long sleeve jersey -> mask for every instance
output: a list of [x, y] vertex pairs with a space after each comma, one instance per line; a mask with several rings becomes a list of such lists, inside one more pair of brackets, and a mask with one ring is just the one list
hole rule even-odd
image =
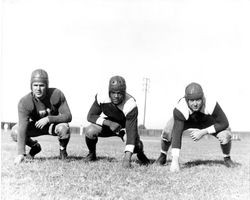
[[210, 99], [208, 99], [204, 98], [203, 103], [203, 105], [200, 111], [193, 112], [188, 106], [187, 102], [186, 102], [185, 98], [182, 98], [174, 109], [173, 114], [174, 120], [174, 124], [172, 132], [172, 148], [181, 148], [181, 139], [183, 131], [192, 128], [203, 129], [207, 129], [208, 133], [210, 134], [214, 134], [226, 129], [229, 125], [228, 119], [217, 101]]
[[135, 145], [136, 140], [139, 136], [138, 135], [138, 131], [137, 127], [138, 121], [137, 116], [138, 118], [138, 110], [137, 105], [135, 100], [132, 96], [127, 93], [126, 92], [125, 97], [122, 103], [117, 106], [112, 103], [108, 93], [101, 92], [96, 94], [95, 99], [90, 109], [88, 114], [87, 119], [89, 122], [103, 126], [103, 121], [106, 119], [116, 122], [120, 124], [122, 128], [125, 128], [127, 136], [125, 151], [127, 150], [133, 152]]
[[28, 125], [31, 120], [35, 122], [44, 117], [48, 116], [50, 124], [55, 123], [69, 123], [72, 119], [72, 115], [65, 97], [63, 93], [59, 89], [53, 88], [48, 88], [45, 98], [42, 101], [36, 98], [32, 93], [32, 92], [26, 95], [19, 101], [18, 106], [18, 116], [19, 120], [18, 124], [19, 128], [18, 145], [18, 154], [25, 154], [25, 140], [27, 135], [27, 131]]

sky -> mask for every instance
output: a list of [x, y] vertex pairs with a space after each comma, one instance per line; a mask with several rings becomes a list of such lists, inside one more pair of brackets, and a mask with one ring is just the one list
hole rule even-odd
[[249, 76], [250, 56], [250, 0], [212, 0], [208, 1], [198, 0], [88, 0], [2, 0], [1, 6], [1, 121], [18, 122], [17, 105], [20, 98], [30, 92], [30, 76], [32, 71], [38, 68], [44, 68], [49, 74], [50, 87], [56, 87], [63, 91], [69, 104], [73, 117], [71, 125], [88, 125], [87, 114], [97, 92], [108, 88], [109, 77], [116, 75], [121, 75], [126, 79], [127, 87], [127, 92], [135, 97], [139, 110], [138, 123], [143, 124], [145, 98], [145, 78], [150, 79], [147, 96], [145, 118], [145, 124], [146, 128], [162, 129], [172, 114], [173, 109], [179, 99], [184, 96], [185, 86], [191, 82], [197, 82], [201, 84], [206, 96], [212, 95], [217, 100], [228, 117], [232, 131], [250, 131], [249, 115], [250, 109], [250, 80]]

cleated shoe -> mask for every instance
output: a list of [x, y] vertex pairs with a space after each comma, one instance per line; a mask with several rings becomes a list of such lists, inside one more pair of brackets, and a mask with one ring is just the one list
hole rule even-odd
[[66, 149], [61, 150], [60, 148], [60, 152], [59, 159], [63, 160], [67, 159], [68, 155]]
[[86, 157], [86, 161], [91, 162], [92, 161], [96, 161], [97, 160], [96, 153], [97, 152], [89, 152], [89, 153]]
[[39, 143], [38, 142], [34, 144], [31, 148], [29, 152], [26, 156], [27, 159], [34, 159], [35, 155], [39, 153], [41, 151], [41, 147]]
[[150, 164], [150, 161], [143, 152], [139, 152], [141, 153], [137, 153], [137, 157], [139, 161], [140, 161], [142, 165], [146, 165]]
[[167, 158], [166, 154], [162, 153], [161, 153], [159, 157], [156, 161], [156, 164], [161, 165], [162, 165], [166, 164]]
[[225, 166], [229, 168], [234, 167], [235, 167], [235, 163], [231, 160], [230, 156], [228, 157], [224, 157], [224, 162]]

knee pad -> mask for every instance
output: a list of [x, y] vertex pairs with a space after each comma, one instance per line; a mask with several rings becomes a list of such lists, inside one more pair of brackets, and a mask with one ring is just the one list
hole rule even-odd
[[14, 142], [17, 142], [18, 132], [18, 125], [17, 124], [13, 126], [11, 130], [11, 137]]
[[222, 145], [229, 143], [231, 140], [232, 135], [230, 131], [229, 130], [225, 130], [220, 132], [217, 134], [218, 141], [219, 140]]
[[85, 132], [85, 136], [90, 139], [92, 139], [92, 140], [97, 138], [98, 136], [98, 132], [95, 127], [90, 125], [91, 126], [86, 127]]
[[58, 124], [56, 128], [56, 131], [55, 131], [59, 137], [59, 139], [69, 139], [70, 137], [70, 129], [68, 125], [69, 124]]

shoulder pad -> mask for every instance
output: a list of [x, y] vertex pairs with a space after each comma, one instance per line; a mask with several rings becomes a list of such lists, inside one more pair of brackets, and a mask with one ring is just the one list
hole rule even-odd
[[186, 98], [182, 98], [177, 104], [175, 108], [180, 111], [187, 121], [187, 119], [188, 119], [191, 112], [189, 108], [185, 99]]
[[211, 115], [213, 112], [215, 108], [217, 101], [213, 98], [206, 98], [205, 96], [204, 101], [205, 101], [204, 104], [204, 111], [203, 109], [204, 114], [208, 114]]
[[106, 103], [110, 103], [111, 101], [110, 96], [109, 98], [108, 90], [103, 90], [105, 91], [101, 91], [96, 94], [96, 99], [98, 104]]

